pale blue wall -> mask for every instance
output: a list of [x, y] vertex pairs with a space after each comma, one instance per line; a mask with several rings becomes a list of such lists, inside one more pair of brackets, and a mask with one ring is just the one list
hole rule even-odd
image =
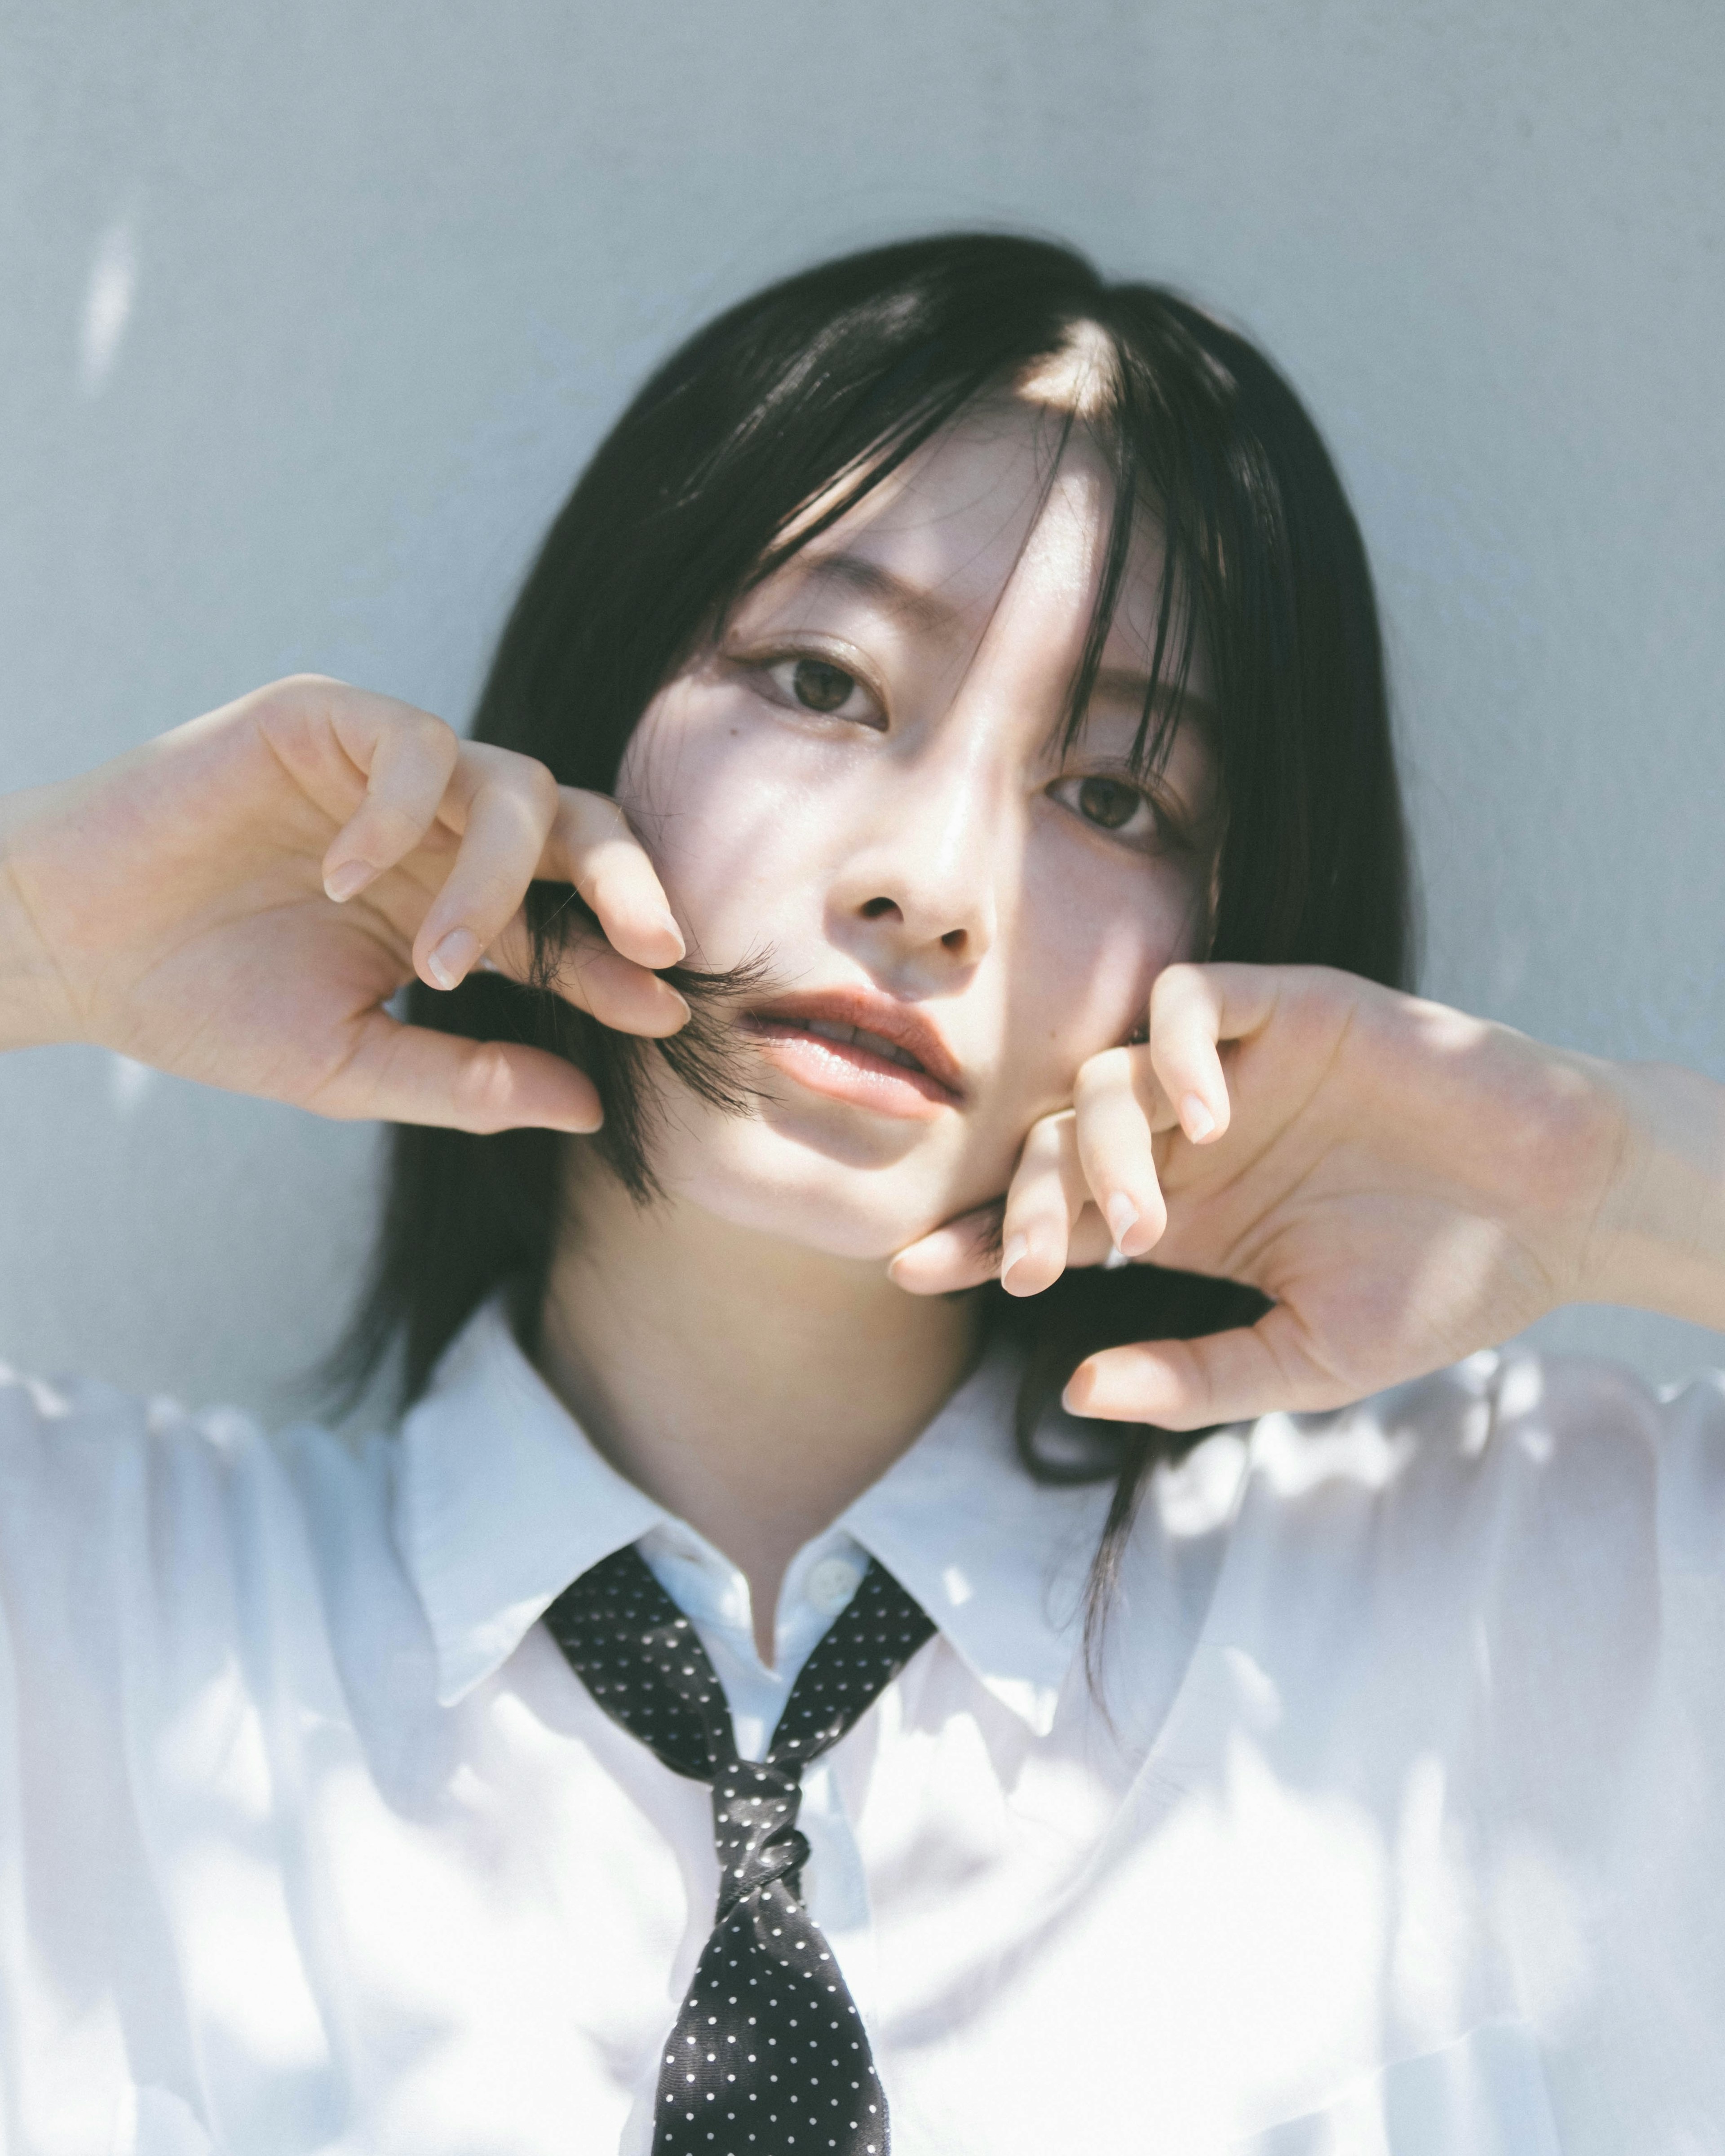
[[[941, 223], [1010, 220], [1074, 237], [1113, 268], [1168, 278], [1238, 317], [1281, 358], [1328, 429], [1362, 513], [1383, 583], [1430, 902], [1431, 990], [1560, 1040], [1725, 1070], [1722, 551], [1725, 16], [1714, 0], [877, 0], [865, 9], [795, 0], [596, 6], [592, 0], [382, 0], [245, 7], [10, 0], [0, 12], [0, 769], [9, 784], [64, 773], [291, 667], [319, 667], [463, 715], [513, 580], [581, 456], [647, 363], [716, 304], [823, 251]], [[124, 1070], [96, 1054], [49, 1051], [0, 1065], [0, 1357], [277, 1409], [279, 1381], [326, 1343], [350, 1290], [371, 1199], [371, 1136]], [[1656, 1378], [1725, 1355], [1725, 1340], [1625, 1315], [1558, 1319], [1554, 1335], [1630, 1355]]]

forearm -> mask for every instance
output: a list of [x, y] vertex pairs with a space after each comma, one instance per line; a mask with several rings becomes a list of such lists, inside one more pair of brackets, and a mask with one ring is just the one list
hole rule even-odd
[[1725, 1332], [1725, 1086], [1666, 1064], [1611, 1065], [1609, 1081], [1629, 1111], [1621, 1158], [1594, 1228], [1584, 1299], [1650, 1309]]

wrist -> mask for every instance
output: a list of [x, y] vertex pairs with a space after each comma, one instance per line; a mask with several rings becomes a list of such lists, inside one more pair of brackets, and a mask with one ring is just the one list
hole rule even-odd
[[0, 802], [0, 1051], [31, 1045], [44, 1045], [81, 1037], [63, 981], [54, 963], [30, 900], [28, 879], [21, 864], [21, 840], [39, 796], [28, 793]]
[[1648, 1064], [1601, 1065], [1602, 1079], [1620, 1105], [1622, 1135], [1616, 1162], [1590, 1230], [1582, 1299], [1653, 1310], [1715, 1329], [1725, 1329], [1725, 1086], [1672, 1065]]

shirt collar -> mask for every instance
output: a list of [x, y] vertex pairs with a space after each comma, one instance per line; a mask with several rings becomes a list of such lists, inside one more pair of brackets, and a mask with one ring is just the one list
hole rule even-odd
[[[451, 1705], [499, 1669], [558, 1593], [598, 1562], [673, 1517], [609, 1466], [524, 1357], [496, 1303], [478, 1312], [443, 1358], [429, 1394], [403, 1420], [395, 1499], [395, 1539], [433, 1635], [439, 1702]], [[901, 1458], [834, 1522], [890, 1570], [922, 1604], [978, 1681], [1037, 1733], [1047, 1733], [1076, 1647], [1083, 1579], [1108, 1503], [1106, 1486], [1053, 1487], [1034, 1483], [1016, 1460], [1011, 1438], [1018, 1358], [999, 1349], [990, 1354]]]
[[846, 1509], [838, 1522], [913, 1594], [980, 1683], [1039, 1735], [1047, 1735], [1080, 1639], [1085, 1581], [1111, 1493], [1107, 1485], [1050, 1486], [1033, 1481], [1018, 1458], [1012, 1435], [1022, 1361], [1009, 1350], [997, 1347], [893, 1467]]
[[419, 1597], [432, 1635], [439, 1704], [452, 1705], [499, 1668], [550, 1604], [573, 1579], [670, 1516], [605, 1462], [522, 1353], [499, 1306], [492, 1303], [473, 1317], [439, 1363], [429, 1394], [403, 1419], [395, 1494], [394, 1530], [398, 1548]]

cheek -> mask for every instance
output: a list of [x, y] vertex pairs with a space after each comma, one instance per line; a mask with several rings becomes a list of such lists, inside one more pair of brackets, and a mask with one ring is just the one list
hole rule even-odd
[[798, 891], [811, 887], [813, 823], [809, 812], [807, 778], [794, 756], [774, 753], [775, 743], [686, 684], [673, 684], [649, 708], [633, 737], [619, 777], [617, 795], [653, 857], [680, 918], [696, 939], [703, 964], [721, 968], [738, 963], [762, 942], [768, 915], [783, 915]]
[[1183, 864], [1159, 861], [1115, 865], [1105, 860], [1075, 858], [1076, 848], [1033, 849], [1011, 975], [1024, 988], [1013, 997], [1013, 1047], [1042, 1072], [1048, 1067], [1065, 1081], [1086, 1057], [1122, 1042], [1142, 1025], [1153, 983], [1166, 965], [1200, 955], [1204, 911], [1199, 877]]

